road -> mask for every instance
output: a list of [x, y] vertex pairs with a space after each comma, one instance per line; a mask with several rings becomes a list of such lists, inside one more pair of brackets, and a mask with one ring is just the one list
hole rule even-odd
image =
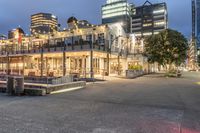
[[159, 74], [145, 76], [140, 78], [127, 80], [128, 79], [117, 79], [101, 83], [89, 84], [86, 89], [58, 94], [43, 96], [45, 97], [15, 97], [7, 96], [4, 94], [0, 94], [0, 133], [200, 133], [200, 87], [197, 83], [200, 79], [200, 73], [188, 72], [183, 74], [184, 78], [166, 78]]

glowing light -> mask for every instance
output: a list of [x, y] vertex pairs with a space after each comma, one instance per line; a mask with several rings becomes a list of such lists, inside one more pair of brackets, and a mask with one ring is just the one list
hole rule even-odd
[[74, 87], [76, 88], [67, 89], [56, 91], [50, 93], [52, 94], [57, 94], [67, 92], [78, 90], [84, 88], [82, 87]]
[[199, 85], [200, 85], [200, 82], [195, 83]]
[[161, 10], [156, 10], [152, 12], [155, 14], [160, 13], [164, 13], [166, 11], [163, 9]]
[[58, 18], [54, 15], [52, 15], [52, 18]]

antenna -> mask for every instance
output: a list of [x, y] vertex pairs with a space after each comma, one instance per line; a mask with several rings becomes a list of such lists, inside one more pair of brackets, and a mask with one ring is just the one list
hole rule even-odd
[[148, 0], [146, 0], [146, 1], [143, 5], [143, 6], [148, 4], [151, 5], [153, 4]]

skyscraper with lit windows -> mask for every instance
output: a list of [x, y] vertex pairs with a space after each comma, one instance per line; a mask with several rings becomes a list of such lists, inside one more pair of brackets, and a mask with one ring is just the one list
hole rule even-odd
[[196, 0], [196, 31], [197, 43], [197, 47], [200, 48], [200, 0]]
[[31, 34], [46, 34], [51, 32], [59, 30], [58, 29], [58, 21], [57, 17], [49, 13], [38, 13], [31, 16]]
[[146, 36], [156, 34], [163, 30], [168, 28], [168, 18], [167, 7], [166, 3], [156, 3], [154, 4], [148, 1], [148, 0], [141, 6], [135, 7], [134, 10], [131, 21], [131, 32], [135, 34], [137, 36], [141, 36], [139, 37]]
[[123, 26], [126, 32], [130, 32], [130, 22], [132, 10], [134, 6], [132, 5], [134, 4], [130, 4], [126, 1], [128, 0], [107, 0], [106, 4], [102, 6], [102, 22], [103, 24], [110, 23], [114, 23], [121, 22], [121, 23]]

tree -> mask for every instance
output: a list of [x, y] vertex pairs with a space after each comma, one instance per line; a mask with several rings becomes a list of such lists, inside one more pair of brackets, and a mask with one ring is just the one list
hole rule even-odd
[[165, 66], [168, 69], [166, 70], [170, 70], [170, 69], [173, 64], [177, 66], [181, 65], [181, 63], [185, 62], [185, 61], [187, 57], [187, 51], [188, 47], [187, 40], [180, 32], [174, 30], [168, 29], [163, 31], [158, 34], [150, 36], [146, 38], [145, 39], [145, 53], [148, 58], [148, 62], [150, 63], [154, 63], [156, 62], [161, 65]]

